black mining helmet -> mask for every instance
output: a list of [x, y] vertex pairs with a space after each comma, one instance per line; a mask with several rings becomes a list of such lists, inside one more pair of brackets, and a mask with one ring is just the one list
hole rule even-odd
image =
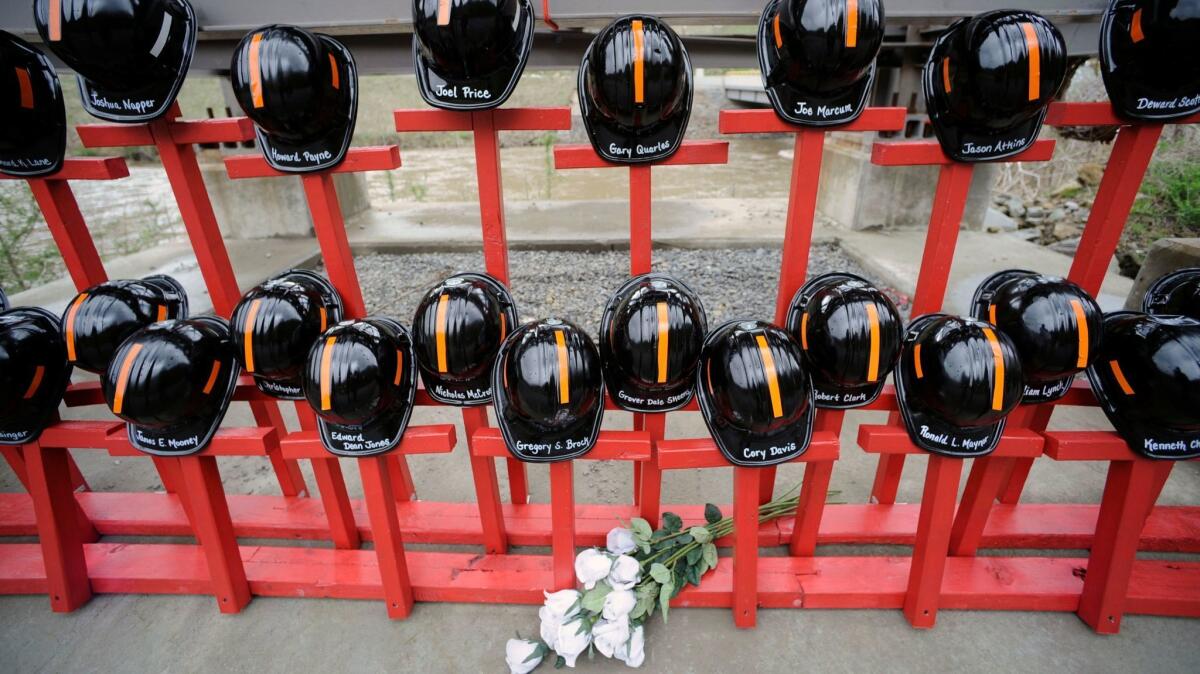
[[239, 368], [234, 356], [229, 323], [223, 319], [205, 315], [197, 318], [157, 322], [137, 331], [122, 343], [101, 377], [103, 393], [110, 410], [126, 422], [128, 441], [137, 449], [154, 455], [177, 456], [197, 453], [207, 447], [225, 415], [237, 383]]
[[84, 108], [95, 117], [116, 122], [142, 122], [155, 119], [166, 113], [176, 98], [185, 78], [195, 49], [198, 22], [188, 0], [34, 0], [34, 19], [43, 42], [76, 73]]
[[935, 133], [946, 155], [957, 161], [974, 162], [1001, 159], [1018, 154], [1028, 148], [1037, 138], [1049, 104], [1063, 85], [1067, 67], [1066, 46], [1062, 35], [1052, 23], [1037, 13], [1020, 10], [997, 10], [954, 22], [935, 42], [922, 74], [926, 107]]
[[237, 102], [255, 125], [257, 139], [265, 159], [276, 170], [287, 172], [312, 172], [331, 168], [342, 162], [350, 145], [355, 126], [358, 100], [358, 82], [356, 64], [349, 50], [334, 38], [288, 25], [272, 25], [257, 29], [245, 35], [234, 51], [231, 62], [230, 80]]
[[35, 441], [47, 424], [55, 420], [58, 409], [70, 379], [72, 368], [66, 357], [66, 347], [60, 331], [58, 318], [41, 308], [22, 307], [0, 311], [0, 445], [20, 445]]
[[116, 351], [128, 337], [142, 328], [156, 322], [188, 318], [188, 298], [182, 285], [174, 278], [164, 275], [152, 275], [140, 279], [107, 281], [86, 289], [75, 296], [68, 304], [62, 316], [61, 324], [69, 361], [83, 370], [100, 374], [107, 369]]
[[515, 301], [505, 286], [487, 274], [465, 273], [452, 276], [430, 289], [418, 305], [412, 322], [417, 362], [427, 393], [438, 402], [458, 406], [488, 405], [493, 399], [492, 372], [501, 344], [519, 322]]
[[31, 177], [51, 174], [60, 170], [65, 153], [66, 137], [65, 107], [59, 80], [52, 65], [44, 55], [24, 41], [4, 31], [0, 31], [0, 89], [5, 92], [0, 103], [0, 172], [17, 177]]
[[1100, 345], [1102, 312], [1095, 300], [1084, 290], [1070, 280], [1014, 269], [995, 273], [985, 279], [976, 290], [972, 302], [973, 318], [992, 324], [1012, 341], [1020, 357], [1024, 381], [1023, 403], [1032, 404], [1057, 401], [1068, 392], [1076, 374], [1083, 372], [1095, 356]]
[[326, 449], [336, 455], [358, 457], [382, 454], [395, 448], [400, 442], [407, 427], [415, 399], [417, 380], [412, 340], [408, 330], [398, 322], [386, 317], [373, 316], [357, 320], [344, 321], [330, 328], [311, 347], [304, 372], [303, 383], [305, 398], [317, 415], [321, 440]]
[[954, 457], [976, 457], [991, 453], [1001, 439], [1007, 415], [1022, 401], [1022, 370], [1018, 354], [1011, 340], [992, 326], [981, 321], [942, 314], [927, 314], [912, 321], [906, 331], [899, 364], [894, 373], [898, 402], [908, 434], [915, 445], [929, 452]]
[[847, 409], [870, 404], [878, 397], [899, 356], [904, 324], [893, 302], [882, 292], [865, 279], [849, 273], [829, 273], [812, 278], [800, 288], [792, 299], [787, 318], [787, 330], [800, 342], [807, 369], [811, 373], [816, 405], [820, 408]]
[[587, 333], [570, 323], [559, 319], [549, 318], [524, 325], [512, 332], [502, 345], [496, 360], [492, 382], [497, 421], [508, 449], [519, 460], [531, 462], [551, 462], [573, 459], [590, 451], [598, 439], [604, 410], [604, 385], [599, 352]]
[[578, 96], [584, 126], [595, 151], [606, 160], [619, 163], [643, 163], [667, 159], [678, 149], [683, 139], [692, 108], [693, 78], [690, 59], [683, 43], [670, 27], [656, 18], [642, 15], [629, 15], [616, 19], [597, 34], [585, 53], [578, 73]]
[[881, 0], [771, 0], [763, 11], [758, 27], [757, 48], [760, 69], [768, 95], [777, 114], [787, 122], [811, 126], [828, 126], [851, 122], [863, 112], [876, 70], [875, 60], [884, 38], [884, 10]]
[[483, 110], [501, 106], [516, 87], [532, 49], [535, 18], [531, 0], [412, 0], [413, 54], [419, 92], [426, 103], [439, 108], [454, 110]]
[[1134, 312], [1116, 312], [1105, 315], [1099, 354], [1087, 371], [1094, 393], [1107, 417], [1132, 450], [1147, 457], [1159, 459], [1188, 459], [1200, 456], [1200, 321], [1181, 316], [1155, 316]]
[[1161, 121], [1181, 118], [1200, 111], [1200, 59], [1196, 53], [1200, 41], [1200, 4], [1195, 0], [1112, 0], [1102, 20], [1100, 43], [1101, 74], [1115, 113], [1123, 117], [1138, 120]]
[[1163, 276], [1152, 284], [1143, 298], [1143, 312], [1156, 315], [1180, 315], [1200, 320], [1200, 267], [1181, 269]]
[[666, 274], [650, 273], [630, 278], [610, 298], [602, 317], [599, 347], [604, 369], [607, 391], [614, 404], [626, 410], [638, 412], [663, 412], [682, 408], [692, 400], [695, 382], [695, 374], [707, 329], [707, 317], [700, 299], [688, 285]]
[[327, 279], [311, 271], [291, 269], [268, 280], [246, 292], [235, 308], [231, 318], [235, 355], [244, 371], [250, 374], [261, 391], [277, 398], [297, 400], [304, 397], [301, 382], [302, 374], [310, 348], [329, 327], [342, 320], [343, 306], [341, 296]]
[[788, 461], [804, 453], [810, 441], [815, 411], [814, 393], [799, 343], [785, 330], [764, 321], [728, 321], [712, 331], [705, 340], [697, 375], [697, 393], [700, 410], [716, 445], [728, 461], [739, 466], [768, 466]]

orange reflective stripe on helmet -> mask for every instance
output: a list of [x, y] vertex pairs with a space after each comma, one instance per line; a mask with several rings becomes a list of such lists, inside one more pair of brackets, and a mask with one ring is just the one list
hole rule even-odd
[[27, 400], [33, 397], [37, 391], [44, 377], [45, 367], [39, 364], [35, 369], [32, 381], [23, 395], [23, 399]]
[[1029, 56], [1029, 71], [1028, 100], [1032, 101], [1040, 98], [1040, 48], [1035, 26], [1031, 23], [1023, 23], [1022, 27]]
[[20, 107], [27, 109], [32, 109], [35, 107], [32, 86], [29, 73], [27, 69], [20, 67], [13, 67], [18, 81], [20, 96]]
[[644, 103], [644, 59], [643, 55], [644, 45], [644, 34], [643, 21], [639, 20], [632, 20], [633, 46], [634, 84], [634, 97], [635, 103], [640, 104]]
[[1144, 33], [1142, 27], [1142, 7], [1135, 10], [1132, 16], [1130, 28], [1130, 37], [1133, 43], [1138, 43], [1145, 39]]
[[808, 350], [807, 334], [808, 318], [807, 312], [802, 313], [801, 330], [801, 344], [803, 350]]
[[776, 368], [770, 347], [764, 335], [755, 335], [763, 366], [772, 406], [773, 418], [783, 417], [783, 412]]
[[1125, 395], [1134, 395], [1135, 393], [1125, 376], [1117, 360], [1114, 359], [1109, 361], [1109, 365], [1115, 379]]
[[668, 374], [669, 332], [669, 309], [666, 302], [657, 302], [657, 311], [657, 383], [666, 383]]
[[61, 0], [49, 0], [48, 5], [48, 32], [50, 41], [60, 41], [62, 38], [61, 25], [62, 16], [61, 5]]
[[253, 373], [255, 369], [253, 349], [253, 334], [256, 317], [261, 304], [261, 299], [256, 299], [251, 302], [245, 321], [243, 328], [244, 354], [245, 368], [247, 372]]
[[326, 340], [322, 356], [320, 371], [320, 383], [321, 411], [328, 411], [331, 407], [331, 378], [332, 352], [336, 337], [330, 336]]
[[328, 56], [331, 69], [331, 85], [335, 90], [340, 89], [340, 76], [337, 62], [333, 54], [331, 52]]
[[506, 315], [501, 311], [500, 318], [500, 338], [503, 342], [507, 335], [507, 326]]
[[858, 12], [858, 4], [857, 0], [847, 0], [846, 17], [846, 30], [845, 47], [852, 48], [856, 47], [857, 42]]
[[397, 362], [393, 383], [396, 387], [400, 385], [402, 378], [404, 363], [404, 356], [402, 351], [396, 350]]
[[915, 344], [913, 355], [915, 375], [918, 379], [923, 378], [923, 371], [921, 363], [921, 352], [922, 344]]
[[444, 26], [449, 25], [451, 8], [451, 0], [438, 0], [437, 19], [437, 26]]
[[68, 356], [68, 360], [73, 363], [76, 359], [75, 336], [75, 323], [76, 315], [83, 301], [87, 299], [88, 295], [86, 292], [78, 296], [71, 306], [67, 314], [65, 334]]
[[249, 53], [248, 66], [250, 81], [250, 87], [253, 107], [257, 109], [264, 107], [261, 70], [260, 65], [260, 52], [262, 37], [262, 33], [257, 33], [253, 37], [249, 46]]
[[1078, 345], [1077, 360], [1076, 367], [1082, 368], [1087, 366], [1088, 360], [1089, 332], [1085, 313], [1081, 301], [1073, 299], [1070, 303], [1074, 312], [1077, 324]]
[[773, 29], [776, 48], [782, 48], [783, 44], [780, 23], [780, 14], [777, 13], [773, 21]]
[[555, 330], [559, 371], [559, 394], [560, 404], [568, 404], [570, 401], [569, 386], [569, 361], [565, 341], [565, 336], [562, 330]]
[[168, 309], [166, 305], [158, 305], [156, 312], [156, 322], [161, 322], [167, 320], [168, 316]]
[[221, 370], [221, 362], [218, 360], [214, 360], [212, 366], [209, 377], [203, 389], [203, 393], [207, 395], [211, 393], [218, 379], [218, 376]]
[[942, 75], [944, 92], [949, 93], [952, 91], [950, 72], [950, 61], [949, 57], [944, 57], [942, 61]]
[[137, 356], [143, 348], [143, 344], [138, 343], [131, 346], [122, 363], [118, 376], [113, 405], [112, 410], [116, 415], [122, 412], [125, 394], [132, 367]]
[[319, 307], [320, 327], [320, 331], [323, 333], [327, 328], [327, 323], [328, 319], [327, 310], [324, 306]]
[[870, 382], [876, 382], [878, 379], [881, 337], [879, 319], [877, 309], [874, 304], [867, 304], [866, 309], [868, 317], [870, 333], [870, 342], [869, 361], [867, 379]]
[[438, 373], [446, 373], [448, 369], [448, 362], [446, 344], [447, 315], [449, 294], [442, 294], [439, 298], [435, 322], [437, 363]]
[[1004, 368], [1003, 353], [1000, 344], [996, 335], [990, 328], [984, 328], [983, 331], [988, 341], [991, 348], [994, 360], [994, 368], [995, 374], [993, 388], [992, 405], [992, 409], [998, 411], [1003, 409], [1003, 393], [1005, 372]]
[[997, 325], [996, 314], [996, 308], [995, 304], [989, 304], [988, 310], [989, 322], [993, 325]]

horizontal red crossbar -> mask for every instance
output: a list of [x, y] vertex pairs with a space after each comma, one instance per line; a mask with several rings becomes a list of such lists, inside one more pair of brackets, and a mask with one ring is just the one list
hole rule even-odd
[[[206, 448], [196, 455], [209, 456], [264, 456], [279, 446], [277, 431], [272, 427], [241, 427], [239, 428], [224, 428], [217, 431]], [[129, 444], [126, 430], [122, 424], [108, 436], [106, 448], [111, 456], [134, 456], [143, 457], [148, 455]]]
[[[865, 452], [877, 454], [930, 454], [912, 443], [904, 427], [893, 425], [876, 425], [864, 424], [859, 427], [857, 442]], [[995, 450], [990, 456], [1013, 458], [1017, 457], [1034, 458], [1042, 455], [1043, 437], [1034, 431], [1023, 428], [1006, 428], [1004, 434]]]
[[[723, 134], [764, 133], [793, 133], [814, 128], [790, 124], [781, 119], [772, 109], [756, 109], [754, 110], [720, 110], [719, 115], [719, 132]], [[870, 107], [865, 109], [857, 119], [848, 124], [832, 127], [820, 127], [815, 130], [832, 132], [899, 131], [904, 128], [908, 111], [899, 107]]]
[[[327, 173], [352, 173], [356, 172], [390, 170], [398, 168], [401, 164], [399, 149], [395, 144], [386, 146], [364, 147], [351, 148], [347, 152], [344, 161], [333, 168], [323, 171]], [[298, 176], [302, 174], [284, 172], [272, 168], [260, 154], [244, 154], [224, 158], [228, 176], [233, 179]]]
[[1045, 455], [1057, 461], [1155, 461], [1134, 452], [1116, 432], [1110, 431], [1048, 431], [1044, 433], [1046, 441]]
[[[759, 559], [757, 579], [759, 605], [772, 608], [901, 608], [907, 582], [909, 557], [767, 557]], [[948, 609], [1075, 611], [1078, 606], [1087, 560], [1068, 558], [961, 557], [948, 559], [939, 605]], [[549, 557], [539, 556], [407, 551], [405, 556], [418, 602], [543, 603], [542, 591], [553, 584]], [[368, 599], [382, 599], [383, 591], [373, 551], [261, 546], [239, 547], [252, 594], [263, 596]], [[91, 586], [96, 593], [205, 594], [210, 592], [206, 561], [198, 546], [173, 544], [93, 544], [84, 545]], [[1171, 616], [1200, 616], [1200, 563], [1140, 560], [1135, 562], [1127, 600], [1127, 612]], [[39, 594], [48, 591], [40, 548], [35, 544], [9, 544], [0, 557], [0, 594]], [[732, 599], [732, 558], [722, 558], [700, 587], [689, 586], [673, 601], [674, 606], [728, 607]]]
[[[173, 121], [168, 124], [172, 140], [180, 144], [203, 144], [250, 141], [255, 137], [253, 123], [245, 117], [181, 121]], [[122, 147], [151, 145], [155, 143], [151, 130], [147, 124], [86, 124], [75, 127], [84, 147]]]
[[[1050, 126], [1098, 126], [1127, 125], [1135, 123], [1117, 116], [1113, 110], [1111, 103], [1105, 101], [1101, 102], [1092, 102], [1052, 103], [1049, 107], [1044, 123]], [[1164, 122], [1168, 124], [1193, 124], [1200, 123], [1200, 113], [1180, 119]]]
[[47, 427], [38, 438], [38, 444], [44, 447], [76, 449], [96, 449], [107, 450], [109, 446], [109, 435], [124, 430], [124, 423], [116, 421], [87, 421], [72, 420], [57, 422]]
[[[569, 130], [571, 125], [571, 113], [569, 107], [541, 107], [529, 108], [497, 109], [491, 112], [495, 130]], [[393, 111], [396, 130], [400, 132], [414, 132], [469, 131], [473, 129], [473, 113], [442, 110], [420, 109], [402, 109]]]
[[[712, 164], [724, 164], [728, 162], [728, 141], [685, 141], [673, 155], [665, 160], [652, 163], [653, 166], [666, 166]], [[597, 155], [591, 145], [579, 144], [571, 145], [555, 145], [554, 150], [555, 169], [613, 168], [628, 168], [632, 165], [610, 162]]]
[[[659, 469], [664, 470], [697, 468], [734, 467], [717, 447], [711, 438], [662, 440], [657, 443]], [[813, 433], [808, 447], [805, 452], [791, 461], [800, 462], [834, 461], [839, 457], [839, 446], [836, 434], [825, 431], [818, 431]]]
[[[595, 446], [579, 460], [603, 460], [648, 461], [651, 457], [651, 438], [649, 434], [641, 431], [601, 431]], [[472, 454], [481, 457], [514, 458], [505, 445], [501, 432], [498, 428], [487, 427], [477, 430], [472, 437]]]
[[[935, 141], [897, 141], [895, 142], [877, 142], [873, 144], [871, 162], [876, 165], [889, 166], [943, 165], [954, 163], [942, 150], [940, 144]], [[1002, 163], [1040, 161], [1047, 161], [1051, 159], [1055, 148], [1055, 140], [1044, 139], [1036, 141], [1027, 149], [1018, 155], [991, 163]]]
[[[389, 453], [406, 455], [450, 453], [456, 445], [456, 431], [454, 426], [450, 424], [436, 425], [412, 426], [408, 427], [399, 445]], [[327, 459], [333, 456], [322, 444], [317, 431], [302, 431], [289, 434], [280, 442], [284, 459]]]
[[0, 173], [0, 180], [50, 180], [54, 181], [77, 180], [109, 180], [123, 178], [129, 176], [129, 169], [124, 159], [119, 157], [107, 157], [103, 158], [65, 158], [61, 168], [58, 172], [46, 176], [28, 177], [16, 176]]

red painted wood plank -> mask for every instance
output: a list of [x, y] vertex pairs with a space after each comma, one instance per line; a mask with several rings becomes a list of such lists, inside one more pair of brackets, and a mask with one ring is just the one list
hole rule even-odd
[[[648, 433], [636, 431], [601, 431], [596, 446], [577, 460], [604, 460], [649, 461], [651, 453], [651, 439]], [[471, 450], [474, 456], [483, 457], [507, 458], [512, 456], [505, 444], [499, 428], [480, 428], [473, 436]]]
[[[668, 166], [710, 164], [723, 164], [728, 162], [728, 141], [685, 141], [671, 157], [660, 162], [655, 162], [654, 166]], [[607, 168], [629, 168], [629, 165], [610, 162], [597, 155], [591, 145], [576, 144], [554, 146], [555, 169]]]
[[[781, 119], [770, 109], [758, 109], [756, 110], [720, 110], [719, 115], [719, 132], [723, 134], [762, 133], [795, 133], [807, 128], [787, 123]], [[869, 107], [863, 111], [859, 118], [849, 124], [833, 127], [824, 127], [819, 130], [826, 132], [877, 131], [898, 131], [903, 129], [906, 121], [907, 111], [899, 107]]]
[[430, 109], [404, 109], [393, 111], [396, 130], [400, 132], [465, 131], [472, 131], [471, 113]]
[[103, 449], [108, 449], [108, 435], [123, 429], [124, 423], [113, 421], [82, 421], [72, 420], [57, 422], [46, 428], [42, 433], [38, 441], [44, 447]]
[[76, 126], [76, 130], [83, 145], [88, 148], [105, 147], [124, 147], [153, 145], [155, 141], [148, 125], [144, 124], [85, 124]]
[[1043, 434], [1046, 438], [1045, 455], [1059, 461], [1124, 461], [1149, 460], [1135, 453], [1117, 433], [1112, 431], [1048, 431]]
[[493, 111], [494, 122], [496, 130], [569, 130], [571, 126], [571, 111], [569, 107], [514, 108], [510, 109], [500, 108]]
[[172, 141], [182, 144], [207, 144], [233, 142], [242, 142], [254, 140], [255, 136], [253, 122], [247, 117], [238, 117], [181, 121], [176, 121], [170, 125], [170, 133]]
[[[278, 435], [273, 427], [246, 427], [242, 428], [224, 428], [217, 431], [207, 448], [197, 454], [201, 456], [263, 456], [279, 447]], [[149, 455], [136, 449], [129, 443], [126, 431], [121, 427], [109, 435], [106, 448], [111, 456], [145, 457]]]
[[[323, 172], [327, 174], [348, 173], [371, 171], [390, 170], [398, 168], [401, 164], [398, 145], [352, 148], [347, 152], [345, 160], [340, 164]], [[231, 156], [224, 159], [228, 176], [233, 179], [298, 176], [298, 174], [279, 171], [271, 167], [261, 155], [256, 153]]]
[[[871, 163], [886, 166], [937, 165], [947, 165], [956, 163], [946, 155], [936, 141], [890, 141], [873, 143]], [[1027, 150], [1013, 157], [999, 161], [1005, 163], [1035, 161], [1047, 161], [1051, 159], [1055, 148], [1055, 140], [1044, 139], [1035, 141]]]
[[[455, 426], [448, 424], [436, 425], [410, 426], [406, 431], [400, 443], [390, 454], [433, 454], [450, 453], [457, 443]], [[288, 434], [280, 444], [284, 457], [290, 459], [326, 459], [332, 456], [321, 443], [317, 431], [301, 431]]]
[[[1063, 103], [1059, 102], [1050, 104], [1044, 124], [1051, 126], [1097, 126], [1128, 125], [1132, 123], [1117, 116], [1109, 102], [1083, 102]], [[1200, 123], [1200, 113], [1166, 123], [1173, 124], [1193, 124]]]
[[53, 174], [31, 178], [26, 178], [4, 174], [0, 174], [0, 180], [12, 180], [21, 179], [33, 181], [99, 180], [109, 180], [123, 178], [129, 176], [129, 169], [124, 159], [119, 157], [108, 157], [104, 158], [68, 158], [64, 159], [61, 169]]
[[[930, 454], [912, 443], [905, 429], [901, 426], [864, 424], [859, 427], [857, 442], [865, 452], [879, 454]], [[1036, 457], [1042, 454], [1043, 439], [1041, 435], [1028, 429], [1020, 428], [1007, 428], [996, 449], [990, 456], [1007, 457]]]
[[[660, 470], [670, 470], [697, 468], [730, 467], [734, 466], [724, 456], [710, 438], [665, 440], [657, 443]], [[832, 461], [837, 459], [839, 455], [838, 439], [834, 433], [826, 431], [814, 431], [807, 450], [793, 461], [800, 462]]]

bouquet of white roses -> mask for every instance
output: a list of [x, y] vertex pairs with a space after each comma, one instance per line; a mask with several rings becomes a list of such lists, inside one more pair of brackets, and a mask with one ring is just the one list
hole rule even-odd
[[[628, 526], [616, 527], [607, 534], [606, 549], [588, 548], [579, 553], [573, 566], [580, 589], [567, 589], [545, 594], [545, 602], [539, 611], [540, 639], [511, 638], [506, 645], [506, 661], [512, 674], [526, 674], [537, 667], [549, 653], [555, 652], [555, 668], [574, 667], [578, 656], [586, 651], [617, 659], [632, 667], [640, 667], [645, 659], [645, 623], [658, 609], [666, 623], [670, 603], [689, 583], [698, 587], [704, 574], [717, 567], [718, 555], [716, 540], [733, 532], [733, 518], [725, 518], [716, 504], [705, 505], [705, 524], [685, 528], [680, 516], [665, 511], [660, 529], [654, 530], [646, 520], [635, 517]], [[796, 513], [795, 487], [785, 495], [759, 507], [759, 523]]]

